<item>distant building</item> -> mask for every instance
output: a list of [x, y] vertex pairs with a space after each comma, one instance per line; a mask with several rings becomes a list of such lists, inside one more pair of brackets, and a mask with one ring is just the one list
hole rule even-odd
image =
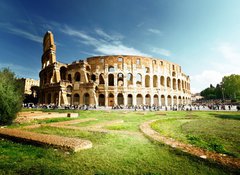
[[43, 41], [42, 69], [39, 74], [40, 78], [40, 103], [45, 104], [68, 105], [85, 105], [108, 106], [122, 105], [126, 106], [141, 105], [169, 106], [185, 104], [191, 104], [190, 81], [190, 77], [182, 72], [181, 66], [165, 60], [154, 58], [140, 56], [124, 55], [112, 55], [91, 57], [84, 60], [75, 61], [69, 64], [65, 64], [57, 61], [56, 56], [56, 47], [54, 41], [53, 35], [49, 30], [45, 35]]
[[33, 93], [31, 89], [31, 88], [35, 86], [39, 87], [40, 86], [40, 82], [39, 80], [35, 80], [30, 78], [22, 78], [18, 80], [21, 81], [23, 84], [23, 91], [25, 95], [31, 95]]
[[192, 94], [191, 98], [193, 102], [203, 99], [204, 97], [199, 94], [201, 93], [194, 93], [196, 94]]

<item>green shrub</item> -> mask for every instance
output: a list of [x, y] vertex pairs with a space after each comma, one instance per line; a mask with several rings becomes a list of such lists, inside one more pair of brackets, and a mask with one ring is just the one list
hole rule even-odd
[[0, 125], [10, 124], [16, 117], [17, 112], [20, 111], [23, 98], [22, 85], [20, 81], [19, 81], [15, 78], [15, 74], [8, 69], [7, 68], [3, 68], [5, 69], [0, 70]]

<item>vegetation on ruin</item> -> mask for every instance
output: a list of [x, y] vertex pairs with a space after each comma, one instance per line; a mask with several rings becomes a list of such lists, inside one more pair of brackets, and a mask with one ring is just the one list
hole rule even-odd
[[0, 70], [0, 125], [10, 124], [15, 118], [18, 111], [19, 112], [20, 111], [22, 103], [23, 98], [22, 85], [17, 79], [15, 76], [15, 74], [13, 72], [6, 68]]
[[[173, 135], [180, 140], [184, 140], [186, 134], [197, 137], [207, 142], [209, 141], [204, 139], [204, 133], [209, 132], [210, 136], [215, 137], [218, 139], [226, 137], [226, 133], [222, 131], [221, 124], [225, 126], [229, 137], [233, 140], [230, 144], [238, 144], [239, 135], [235, 132], [239, 130], [239, 118], [240, 114], [236, 112], [231, 112], [227, 113], [221, 112], [150, 112], [98, 111], [80, 111], [80, 118], [94, 118], [98, 120], [75, 124], [74, 126], [84, 127], [115, 120], [123, 120], [124, 122], [111, 125], [103, 128], [118, 131], [126, 131], [126, 133], [107, 133], [93, 132], [44, 126], [29, 130], [36, 132], [79, 138], [90, 140], [93, 144], [93, 148], [75, 153], [70, 153], [46, 147], [38, 147], [30, 145], [15, 143], [5, 140], [0, 139], [0, 174], [230, 174], [238, 174], [239, 170], [228, 168], [207, 160], [198, 158], [160, 143], [153, 142], [144, 136], [139, 130], [139, 125], [147, 120], [157, 119], [164, 122], [156, 122], [154, 128], [165, 127], [158, 132]], [[35, 123], [48, 123], [60, 121], [64, 121], [66, 119], [48, 119], [43, 121], [35, 121]], [[231, 150], [226, 147], [226, 151], [235, 152]], [[198, 128], [197, 120], [201, 122]], [[211, 131], [205, 129], [211, 127]], [[217, 122], [218, 126], [215, 126]], [[206, 126], [204, 125], [205, 120]]]

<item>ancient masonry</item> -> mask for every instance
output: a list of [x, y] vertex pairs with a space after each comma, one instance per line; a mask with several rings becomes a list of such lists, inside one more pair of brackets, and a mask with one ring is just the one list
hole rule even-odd
[[169, 106], [183, 104], [187, 104], [191, 103], [190, 82], [189, 76], [185, 75], [179, 65], [160, 59], [138, 56], [122, 55], [97, 56], [88, 58], [84, 60], [75, 61], [70, 64], [65, 64], [61, 63], [56, 60], [56, 47], [54, 41], [53, 34], [49, 31], [44, 35], [43, 44], [42, 68], [39, 74], [40, 78], [40, 89], [41, 87], [40, 103], [45, 104], [68, 105], [89, 105], [104, 106], [125, 105], [123, 106], [142, 105]]

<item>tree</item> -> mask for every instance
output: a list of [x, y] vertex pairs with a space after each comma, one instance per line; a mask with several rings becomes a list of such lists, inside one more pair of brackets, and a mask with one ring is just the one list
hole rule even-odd
[[240, 75], [237, 75], [233, 74], [229, 76], [224, 76], [222, 80], [222, 85], [224, 93], [225, 94], [231, 98], [231, 99], [235, 99], [240, 97]]
[[200, 95], [204, 97], [204, 98], [208, 100], [215, 99], [217, 98], [216, 89], [211, 83], [210, 87], [207, 88], [202, 91], [201, 91]]
[[8, 124], [12, 123], [12, 122], [16, 117], [17, 112], [19, 112], [21, 108], [23, 98], [22, 87], [22, 83], [21, 83], [18, 81], [17, 80], [14, 73], [12, 72], [7, 68], [2, 68], [4, 69], [0, 70], [0, 125]]

